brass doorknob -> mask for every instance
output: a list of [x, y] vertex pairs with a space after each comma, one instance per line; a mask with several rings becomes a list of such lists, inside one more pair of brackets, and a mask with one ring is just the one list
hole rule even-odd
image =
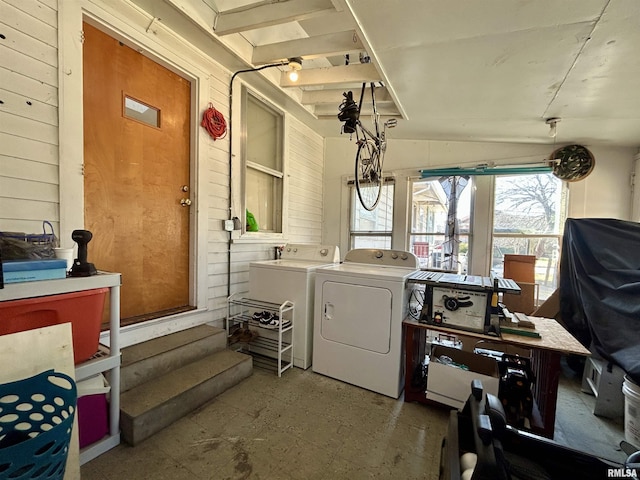
[[180, 204], [184, 207], [190, 206], [192, 203], [192, 201], [188, 198], [183, 198], [180, 200]]

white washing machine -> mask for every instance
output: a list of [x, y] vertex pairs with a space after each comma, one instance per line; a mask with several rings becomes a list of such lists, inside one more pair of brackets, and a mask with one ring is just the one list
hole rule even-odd
[[406, 282], [406, 278], [419, 268], [418, 258], [410, 252], [394, 250], [356, 249], [348, 252], [342, 264], [316, 269], [313, 357], [313, 371], [394, 398], [400, 397], [404, 383], [404, 368], [402, 356], [402, 322], [406, 314], [411, 289], [415, 286]]
[[[321, 245], [287, 244], [282, 251], [280, 259], [274, 260], [251, 262], [249, 268], [249, 298], [276, 303], [280, 303], [288, 300], [294, 302], [294, 344], [293, 348], [294, 366], [305, 369], [311, 367], [313, 342], [313, 328], [314, 282], [316, 269], [323, 266], [339, 263], [340, 259], [339, 248], [335, 246]], [[259, 334], [268, 336], [274, 332], [262, 331]]]

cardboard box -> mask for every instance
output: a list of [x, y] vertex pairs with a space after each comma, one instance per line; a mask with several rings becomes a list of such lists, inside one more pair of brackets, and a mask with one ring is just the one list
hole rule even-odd
[[504, 265], [503, 278], [512, 279], [519, 283], [521, 282], [530, 283], [535, 283], [535, 269], [536, 255], [524, 255], [504, 254]]
[[521, 289], [520, 295], [505, 293], [504, 292], [502, 300], [510, 312], [515, 313], [515, 312], [522, 313], [529, 315], [535, 310], [538, 296], [537, 294], [538, 286], [537, 284], [521, 282], [517, 282]]
[[552, 318], [557, 320], [562, 325], [564, 325], [561, 320], [560, 307], [560, 293], [558, 288], [530, 315], [537, 317]]
[[[433, 346], [431, 354], [431, 360], [428, 369], [426, 399], [461, 409], [471, 393], [471, 382], [475, 379], [481, 379], [485, 393], [490, 393], [497, 396], [499, 388], [499, 379], [498, 366], [495, 359], [465, 351], [443, 346]], [[443, 355], [450, 357], [454, 363], [465, 365], [470, 369], [468, 371], [454, 366], [438, 363], [432, 360]]]

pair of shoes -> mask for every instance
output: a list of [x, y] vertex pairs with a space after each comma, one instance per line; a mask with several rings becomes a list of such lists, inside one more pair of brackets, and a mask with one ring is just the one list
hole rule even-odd
[[229, 336], [229, 343], [234, 343], [238, 342], [243, 333], [244, 329], [240, 327], [237, 327]]
[[268, 323], [273, 317], [278, 318], [277, 314], [267, 311], [264, 311], [260, 312], [255, 312], [252, 317], [253, 320], [258, 322], [262, 324], [263, 323]]
[[239, 336], [238, 341], [244, 343], [248, 343], [252, 341], [259, 336], [258, 332], [250, 329], [248, 328], [243, 328]]
[[[257, 312], [253, 314], [253, 320], [258, 321], [261, 327], [272, 329], [277, 329], [281, 326], [281, 321], [278, 314], [266, 311], [261, 312]], [[289, 326], [291, 322], [287, 320], [282, 320], [282, 327], [285, 328]]]
[[244, 343], [248, 343], [250, 342], [259, 336], [258, 332], [250, 329], [246, 327], [237, 327], [229, 337], [229, 342], [230, 344], [239, 342]]
[[271, 329], [286, 328], [291, 325], [291, 321], [285, 319], [281, 320], [279, 319], [278, 315], [274, 314], [271, 319], [267, 322], [261, 322], [261, 326], [264, 328]]

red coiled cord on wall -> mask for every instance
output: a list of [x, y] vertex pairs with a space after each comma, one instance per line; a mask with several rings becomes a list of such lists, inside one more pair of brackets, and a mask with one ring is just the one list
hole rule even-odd
[[227, 132], [227, 127], [225, 119], [223, 115], [212, 106], [211, 102], [208, 109], [203, 113], [203, 117], [200, 125], [205, 128], [214, 141], [225, 136]]

